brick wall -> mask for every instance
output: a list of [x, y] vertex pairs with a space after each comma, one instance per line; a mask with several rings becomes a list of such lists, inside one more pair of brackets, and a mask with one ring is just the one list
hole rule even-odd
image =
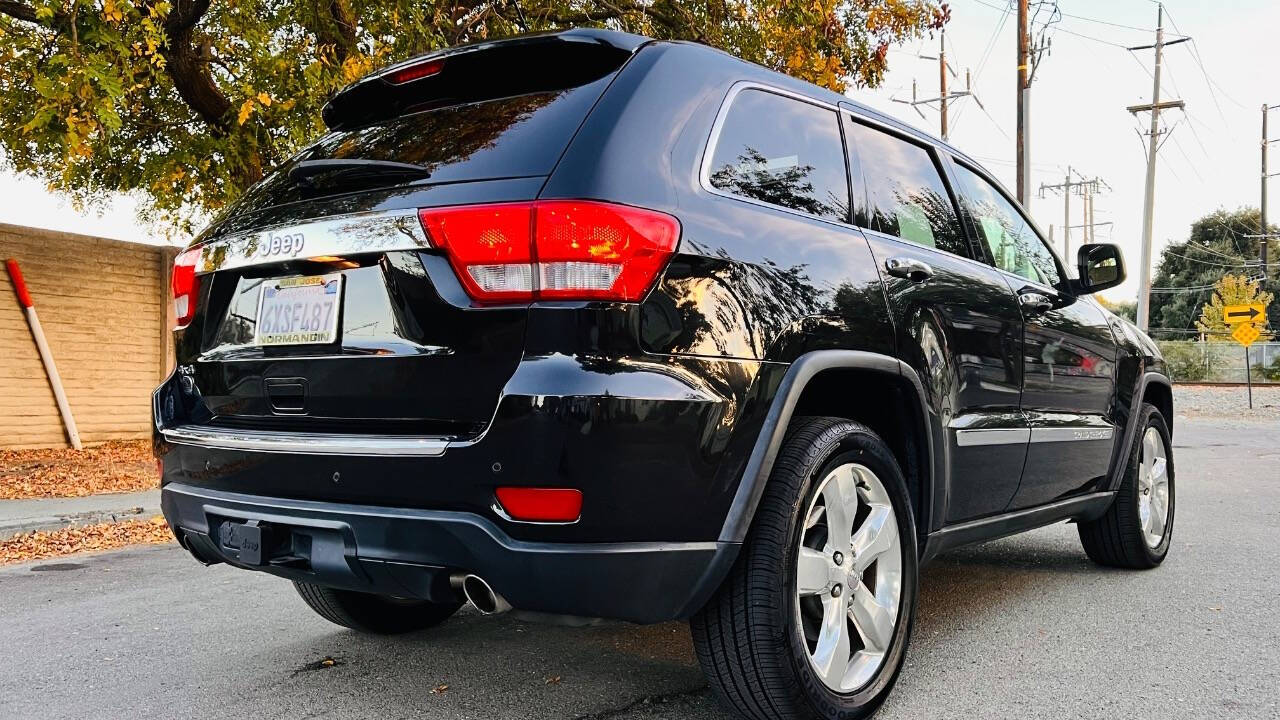
[[[115, 439], [150, 437], [150, 393], [168, 373], [171, 351], [168, 292], [169, 269], [174, 249], [0, 223], [0, 259], [16, 258], [29, 288], [62, 380], [83, 443], [92, 444]], [[2, 273], [5, 287], [0, 288], [0, 448], [65, 447], [68, 443], [55, 401], [22, 309], [16, 301], [7, 273]]]

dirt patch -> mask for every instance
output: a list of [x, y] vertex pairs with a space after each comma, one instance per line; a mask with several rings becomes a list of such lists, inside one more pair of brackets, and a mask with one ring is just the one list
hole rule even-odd
[[[161, 515], [148, 519], [130, 520], [124, 522], [74, 526], [54, 531], [38, 531], [21, 534], [0, 542], [0, 565], [64, 556], [82, 552], [107, 550], [137, 544], [167, 543], [175, 539]], [[43, 568], [52, 569], [49, 565]]]
[[0, 450], [0, 500], [48, 497], [71, 497], [105, 493], [133, 492], [159, 487], [156, 467], [149, 440], [116, 441], [78, 451], [72, 449]]

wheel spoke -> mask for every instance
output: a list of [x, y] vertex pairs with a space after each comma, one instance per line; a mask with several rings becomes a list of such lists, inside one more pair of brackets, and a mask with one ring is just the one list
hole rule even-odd
[[853, 552], [856, 572], [861, 573], [880, 555], [895, 548], [897, 544], [898, 532], [892, 508], [886, 505], [875, 505], [854, 536], [851, 545]]
[[849, 609], [850, 616], [859, 632], [868, 651], [875, 652], [884, 652], [892, 638], [896, 619], [890, 612], [863, 583], [859, 582], [854, 590], [853, 601]]
[[806, 531], [816, 526], [823, 516], [824, 511], [824, 507], [816, 504], [811, 510], [807, 519], [806, 520], [804, 528]]
[[828, 559], [826, 553], [819, 550], [803, 547], [800, 553], [797, 568], [797, 591], [800, 596], [814, 595], [825, 592], [829, 589]]
[[843, 598], [831, 598], [824, 603], [824, 617], [817, 644], [812, 658], [816, 669], [829, 686], [838, 688], [843, 685], [843, 678], [848, 667], [851, 656], [851, 643], [847, 627], [846, 615], [843, 609]]
[[1162, 536], [1165, 528], [1166, 518], [1163, 510], [1158, 501], [1153, 501], [1151, 507], [1151, 515], [1150, 526], [1148, 533], [1153, 537], [1158, 538]]
[[1167, 479], [1167, 462], [1165, 458], [1159, 457], [1153, 457], [1151, 468], [1151, 473], [1147, 482], [1154, 488], [1166, 483]]
[[1141, 463], [1140, 477], [1143, 482], [1144, 487], [1150, 487], [1152, 481], [1154, 461], [1157, 453], [1156, 440], [1150, 432], [1144, 434], [1140, 461]]
[[851, 470], [847, 465], [836, 469], [823, 489], [823, 497], [826, 508], [826, 515], [828, 527], [828, 543], [833, 550], [848, 554], [853, 529], [852, 525], [856, 509], [857, 495], [855, 480]]

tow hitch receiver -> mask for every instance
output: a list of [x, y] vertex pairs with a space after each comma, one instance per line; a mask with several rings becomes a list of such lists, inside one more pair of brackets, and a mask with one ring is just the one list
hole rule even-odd
[[257, 520], [250, 520], [245, 522], [236, 522], [228, 521], [221, 524], [219, 530], [219, 540], [224, 549], [235, 551], [238, 562], [242, 564], [256, 566], [264, 564], [263, 554], [264, 536], [264, 530], [268, 529]]

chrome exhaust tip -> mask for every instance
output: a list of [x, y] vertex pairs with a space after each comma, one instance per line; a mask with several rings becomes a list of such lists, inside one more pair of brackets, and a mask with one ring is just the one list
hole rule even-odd
[[503, 613], [512, 609], [509, 603], [490, 586], [483, 578], [473, 574], [466, 574], [461, 581], [461, 589], [465, 599], [483, 615], [491, 615]]

